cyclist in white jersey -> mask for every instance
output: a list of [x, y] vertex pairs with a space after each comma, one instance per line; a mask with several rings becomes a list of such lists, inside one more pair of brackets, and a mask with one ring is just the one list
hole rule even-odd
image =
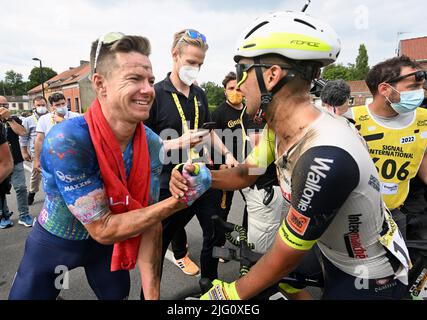
[[[399, 299], [403, 296], [407, 283], [407, 273], [410, 266], [407, 250], [399, 231], [383, 204], [379, 184], [378, 174], [370, 158], [366, 145], [353, 126], [346, 120], [319, 110], [310, 103], [309, 91], [312, 80], [319, 76], [321, 68], [335, 61], [340, 51], [340, 41], [330, 26], [304, 13], [288, 12], [279, 12], [261, 18], [250, 25], [240, 40], [235, 58], [239, 85], [246, 98], [248, 114], [266, 117], [268, 127], [264, 131], [262, 140], [243, 165], [232, 169], [212, 172], [212, 187], [227, 190], [241, 189], [255, 182], [257, 178], [256, 167], [265, 167], [274, 160], [276, 165], [283, 196], [291, 205], [272, 247], [252, 268], [248, 274], [231, 284], [216, 280], [213, 287], [202, 299], [250, 299], [294, 270], [316, 243], [320, 249], [323, 260], [325, 283], [323, 299]], [[184, 197], [186, 188], [194, 189], [192, 182], [186, 179], [175, 170], [170, 184], [172, 195]], [[192, 171], [192, 166], [187, 165], [183, 170]]]

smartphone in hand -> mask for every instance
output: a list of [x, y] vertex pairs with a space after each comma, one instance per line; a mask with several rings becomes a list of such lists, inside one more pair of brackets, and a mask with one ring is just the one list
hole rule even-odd
[[207, 122], [203, 124], [201, 128], [204, 129], [211, 131], [215, 129], [216, 129], [216, 122]]

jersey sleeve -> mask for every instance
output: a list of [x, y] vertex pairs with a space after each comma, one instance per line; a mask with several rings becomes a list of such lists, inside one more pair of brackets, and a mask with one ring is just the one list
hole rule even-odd
[[258, 145], [253, 148], [252, 151], [246, 160], [247, 163], [261, 168], [267, 168], [270, 164], [274, 162], [275, 158], [275, 137], [274, 132], [266, 127], [262, 132], [262, 136]]
[[149, 128], [145, 126], [150, 158], [151, 169], [150, 184], [150, 194], [149, 203], [150, 205], [154, 204], [158, 202], [160, 197], [160, 178], [162, 170], [165, 157], [165, 150], [161, 138]]
[[287, 245], [297, 250], [310, 250], [326, 230], [343, 204], [354, 189], [358, 186], [360, 178], [359, 168], [356, 162], [348, 152], [338, 147], [332, 146], [318, 146], [308, 150], [300, 157], [295, 165], [292, 175], [291, 190], [292, 194], [291, 207], [279, 231], [280, 236]]
[[43, 146], [41, 159], [43, 170], [47, 171], [60, 195], [71, 213], [83, 224], [89, 224], [96, 220], [109, 211], [109, 207], [96, 156], [88, 131], [84, 130], [79, 126], [73, 125], [70, 120], [55, 126], [50, 132], [49, 136], [45, 141]]

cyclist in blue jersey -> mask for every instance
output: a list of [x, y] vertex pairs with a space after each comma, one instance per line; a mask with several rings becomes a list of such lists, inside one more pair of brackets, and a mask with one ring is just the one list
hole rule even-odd
[[172, 197], [158, 203], [159, 191], [159, 178], [162, 167], [161, 158], [164, 149], [160, 138], [141, 123], [148, 118], [154, 95], [154, 78], [149, 55], [151, 50], [148, 39], [138, 36], [127, 36], [120, 33], [109, 33], [94, 42], [91, 49], [92, 81], [98, 97], [84, 117], [78, 117], [57, 125], [51, 130], [44, 141], [41, 159], [44, 189], [46, 194], [45, 202], [34, 228], [26, 241], [25, 252], [10, 292], [9, 299], [55, 299], [67, 285], [58, 280], [58, 270], [69, 270], [79, 267], [84, 267], [89, 284], [99, 299], [124, 299], [128, 297], [130, 288], [129, 270], [137, 263], [141, 273], [141, 281], [146, 299], [159, 299], [160, 293], [161, 255], [161, 220], [188, 206]]

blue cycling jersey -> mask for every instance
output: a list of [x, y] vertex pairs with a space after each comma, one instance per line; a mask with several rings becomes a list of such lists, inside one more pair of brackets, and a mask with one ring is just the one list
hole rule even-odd
[[[94, 147], [91, 140], [88, 126], [84, 117], [77, 117], [66, 121], [54, 127], [45, 138], [41, 156], [41, 161], [44, 191], [46, 196], [43, 208], [38, 218], [40, 225], [49, 232], [61, 238], [71, 240], [85, 240], [90, 237], [84, 226], [93, 222], [109, 211], [109, 207]], [[150, 192], [150, 204], [158, 202], [160, 189], [160, 175], [162, 168], [161, 158], [163, 151], [162, 140], [152, 131], [146, 127], [146, 133], [151, 163]], [[131, 141], [123, 154], [127, 175], [129, 175], [132, 166], [133, 152], [133, 142]]]

